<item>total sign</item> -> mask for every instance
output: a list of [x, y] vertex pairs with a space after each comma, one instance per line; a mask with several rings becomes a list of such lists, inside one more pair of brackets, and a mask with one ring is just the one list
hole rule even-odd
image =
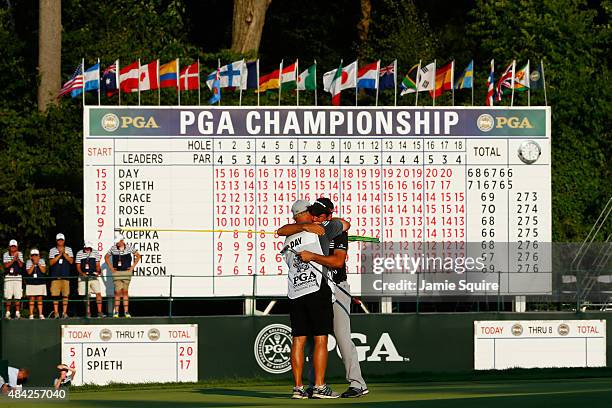
[[[262, 329], [258, 334], [254, 343], [254, 355], [258, 364], [264, 371], [274, 374], [281, 374], [291, 370], [291, 357], [290, 359], [292, 341], [291, 328], [283, 324], [270, 324]], [[401, 356], [388, 332], [382, 332], [374, 341], [364, 333], [352, 333], [351, 336], [356, 346], [357, 355], [360, 362], [407, 362], [411, 359]], [[336, 350], [337, 355], [341, 358], [341, 354], [334, 336], [330, 335], [328, 339], [328, 351]]]

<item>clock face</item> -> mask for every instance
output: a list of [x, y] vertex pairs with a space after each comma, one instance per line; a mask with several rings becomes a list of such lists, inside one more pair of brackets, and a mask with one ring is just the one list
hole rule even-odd
[[532, 164], [540, 157], [541, 153], [541, 149], [539, 145], [534, 141], [529, 140], [522, 143], [519, 148], [518, 153], [519, 157], [524, 163], [528, 164]]

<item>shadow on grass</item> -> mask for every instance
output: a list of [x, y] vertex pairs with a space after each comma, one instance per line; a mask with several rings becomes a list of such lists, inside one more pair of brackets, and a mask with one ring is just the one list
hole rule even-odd
[[281, 399], [288, 400], [290, 397], [290, 388], [288, 388], [288, 391], [283, 393], [266, 391], [258, 391], [250, 389], [222, 388], [206, 388], [194, 389], [194, 391], [204, 395], [217, 395], [235, 397], [260, 398], [265, 399]]

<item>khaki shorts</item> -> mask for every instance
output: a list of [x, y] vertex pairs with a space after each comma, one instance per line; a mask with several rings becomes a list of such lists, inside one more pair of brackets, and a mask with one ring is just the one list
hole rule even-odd
[[91, 277], [87, 278], [83, 277], [79, 277], [78, 288], [78, 294], [81, 296], [86, 296], [86, 294], [97, 294], [101, 293], [99, 281], [97, 277]]
[[60, 279], [56, 280], [53, 280], [51, 283], [50, 290], [51, 296], [59, 296], [68, 297], [70, 293], [70, 285], [68, 280]]
[[130, 282], [133, 274], [129, 271], [116, 271], [113, 275], [113, 279], [115, 291], [123, 290], [128, 291]]

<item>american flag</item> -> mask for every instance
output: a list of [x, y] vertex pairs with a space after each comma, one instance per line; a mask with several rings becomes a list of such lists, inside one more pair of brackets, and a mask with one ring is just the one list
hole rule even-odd
[[69, 93], [74, 90], [81, 89], [83, 88], [83, 77], [82, 66], [83, 65], [79, 64], [76, 69], [74, 73], [71, 77], [63, 86], [60, 90], [58, 94], [58, 98], [63, 96]]
[[486, 106], [493, 106], [494, 102], [495, 93], [494, 80], [494, 62], [495, 61], [491, 60], [491, 69], [490, 74], [487, 81], [487, 86], [488, 86], [486, 98]]

